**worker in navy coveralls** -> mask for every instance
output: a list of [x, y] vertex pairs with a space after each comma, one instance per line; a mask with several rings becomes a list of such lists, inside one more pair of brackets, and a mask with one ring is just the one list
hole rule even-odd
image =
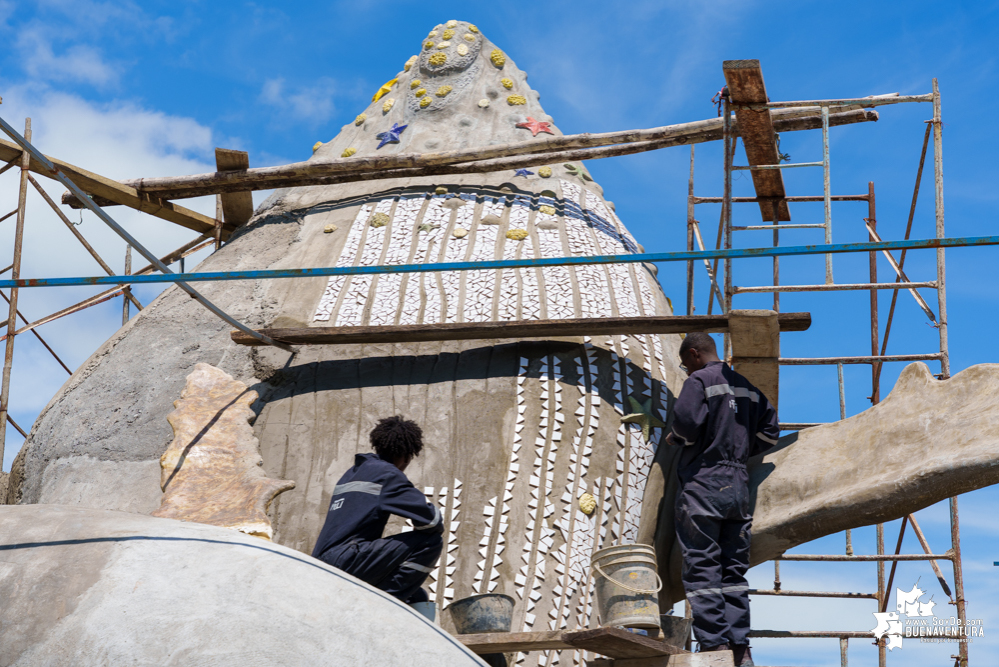
[[[423, 448], [421, 428], [414, 422], [395, 416], [380, 420], [369, 436], [374, 453], [356, 454], [354, 466], [343, 475], [334, 489], [326, 520], [313, 551], [313, 556], [409, 604], [427, 601], [429, 595], [420, 587], [436, 565], [441, 553], [443, 528], [440, 512], [406, 477], [404, 470]], [[381, 537], [390, 515], [396, 515], [413, 521], [414, 531], [386, 537]]]
[[760, 391], [718, 358], [715, 343], [707, 333], [688, 333], [680, 347], [681, 366], [689, 375], [674, 406], [672, 428], [666, 443], [683, 447], [677, 469], [680, 487], [677, 498], [675, 522], [682, 555], [682, 579], [693, 616], [694, 633], [702, 651], [733, 650], [736, 666], [753, 666], [749, 645], [750, 618], [748, 586], [745, 574], [749, 566], [752, 513], [749, 498], [747, 459], [776, 445], [779, 435], [777, 413]]

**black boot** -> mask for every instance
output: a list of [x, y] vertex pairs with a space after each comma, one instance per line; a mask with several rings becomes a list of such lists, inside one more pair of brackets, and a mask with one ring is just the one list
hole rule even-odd
[[733, 654], [733, 660], [736, 667], [755, 667], [751, 654], [750, 646], [737, 644], [732, 646]]

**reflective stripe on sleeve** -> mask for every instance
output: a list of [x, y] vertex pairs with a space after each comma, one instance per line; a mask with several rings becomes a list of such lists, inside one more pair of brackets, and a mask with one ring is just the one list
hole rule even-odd
[[705, 588], [701, 589], [692, 591], [686, 593], [686, 597], [689, 599], [703, 595], [718, 594], [722, 593], [722, 588]]
[[430, 529], [436, 527], [439, 523], [441, 519], [440, 511], [436, 505], [428, 504], [434, 511], [434, 516], [433, 520], [429, 523], [425, 525], [419, 526], [414, 526], [414, 530], [425, 530]]
[[759, 403], [759, 395], [755, 392], [743, 387], [732, 387], [728, 384], [719, 384], [710, 386], [705, 388], [705, 396], [709, 398], [715, 396], [723, 395], [727, 394], [732, 395], [738, 398], [748, 398], [755, 403]]
[[407, 568], [430, 574], [434, 571], [433, 568], [427, 567], [411, 561], [407, 561], [402, 563], [401, 568]]
[[357, 492], [375, 495], [380, 495], [382, 489], [382, 485], [376, 483], [363, 481], [356, 481], [338, 485], [334, 489], [333, 496], [350, 492]]
[[760, 432], [757, 432], [756, 437], [765, 442], [769, 444], [774, 445], [778, 444], [778, 441], [767, 437]]
[[693, 444], [693, 441], [690, 441], [681, 436], [674, 430], [672, 432], [673, 437], [681, 442], [683, 446], [689, 446]]

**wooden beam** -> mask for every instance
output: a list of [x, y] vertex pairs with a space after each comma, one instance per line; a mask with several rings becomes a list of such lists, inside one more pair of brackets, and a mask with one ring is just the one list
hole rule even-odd
[[[779, 164], [779, 158], [775, 138], [775, 132], [770, 110], [753, 110], [736, 108], [735, 114], [749, 164], [753, 166]], [[734, 105], [769, 102], [767, 95], [759, 60], [730, 60], [723, 63], [723, 70], [731, 101]], [[786, 195], [781, 170], [751, 170], [754, 186], [758, 198], [782, 198]], [[775, 220], [772, 199], [758, 202], [764, 222], [791, 221], [786, 201], [779, 201]]]
[[[288, 328], [263, 329], [258, 332], [276, 340], [293, 345], [315, 345], [417, 342], [456, 340], [484, 340], [506, 338], [538, 338], [610, 335], [673, 334], [701, 331], [712, 333], [726, 333], [730, 329], [727, 315], [699, 316], [674, 316], [595, 318], [434, 324]], [[782, 331], [803, 331], [808, 329], [811, 323], [810, 313], [779, 313], [778, 320]], [[258, 340], [241, 331], [233, 331], [230, 338], [238, 344], [254, 346], [262, 344]]]
[[[112, 180], [50, 156], [46, 156], [59, 170], [85, 191], [99, 198], [132, 208], [201, 233], [210, 233], [214, 228], [214, 219], [162, 199], [155, 195], [141, 193], [134, 188]], [[15, 158], [21, 154], [21, 148], [12, 142], [0, 139], [0, 161], [8, 161]], [[43, 176], [52, 177], [40, 163], [32, 160], [28, 169]], [[234, 229], [226, 226], [223, 233], [227, 235]]]
[[479, 655], [487, 654], [572, 649], [586, 650], [612, 658], [621, 659], [658, 657], [684, 653], [683, 649], [616, 627], [606, 627], [573, 632], [558, 630], [554, 631], [457, 635], [457, 639], [471, 651]]
[[[235, 227], [239, 227], [247, 223], [252, 216], [254, 209], [251, 191], [242, 191], [231, 193], [221, 194], [223, 217], [226, 224]], [[215, 148], [217, 172], [245, 172], [249, 167], [248, 152], [229, 149]]]

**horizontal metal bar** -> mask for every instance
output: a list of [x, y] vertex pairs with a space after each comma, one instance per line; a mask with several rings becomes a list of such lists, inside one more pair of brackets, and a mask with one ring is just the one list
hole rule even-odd
[[[789, 202], [824, 202], [824, 196], [820, 195], [808, 196], [760, 197], [731, 197], [732, 203], [757, 203], [763, 201], [769, 202], [775, 200]], [[862, 195], [835, 195], [831, 196], [831, 201], [867, 201], [869, 197], [866, 193]], [[691, 196], [690, 198], [694, 204], [711, 203], [723, 203], [724, 197], [703, 197]]]
[[826, 423], [780, 423], [778, 426], [781, 431], [792, 431], [801, 430], [823, 425]]
[[878, 251], [889, 249], [919, 249], [999, 245], [999, 236], [983, 236], [933, 239], [754, 248], [590, 256], [581, 256], [443, 263], [260, 270], [180, 274], [49, 278], [29, 278], [14, 280], [0, 280], [0, 288], [19, 287], [64, 286], [102, 284], [122, 284], [246, 280], [343, 275], [370, 275], [404, 273], [423, 273], [441, 271], [456, 271], [584, 265], [670, 262], [718, 258], [731, 259]]
[[822, 358], [778, 358], [779, 365], [824, 365], [847, 364], [867, 364], [877, 362], [906, 362], [928, 360], [937, 360], [943, 357], [942, 353], [899, 355], [877, 356], [834, 357]]
[[849, 99], [834, 99], [776, 102], [749, 104], [734, 104], [729, 107], [735, 109], [744, 109], [759, 110], [802, 107], [811, 107], [858, 106], [864, 108], [904, 103], [933, 102], [933, 93], [921, 95], [911, 95], [888, 97]]
[[854, 561], [866, 562], [889, 561], [915, 561], [938, 560], [953, 560], [953, 553], [949, 551], [944, 554], [879, 554], [857, 555], [829, 554], [787, 554], [774, 559], [782, 561], [841, 561], [845, 562]]
[[760, 165], [738, 166], [733, 166], [732, 170], [769, 170], [804, 167], [823, 167], [825, 163], [821, 162], [797, 163], [791, 163], [771, 165]]
[[827, 592], [819, 591], [766, 590], [751, 589], [747, 592], [752, 595], [775, 596], [798, 597], [815, 597], [836, 598], [859, 599], [879, 599], [876, 593]]
[[813, 285], [793, 285], [771, 286], [733, 287], [733, 293], [762, 293], [785, 292], [813, 292], [834, 291], [869, 290], [873, 289], [882, 290], [893, 290], [913, 288], [937, 288], [937, 281], [925, 281], [927, 282], [904, 283], [874, 283], [840, 284], [827, 285], [823, 284]]
[[734, 226], [730, 229], [734, 231], [778, 230], [787, 229], [825, 228], [825, 223], [797, 223], [793, 224], [764, 225], [744, 226]]
[[790, 631], [768, 630], [751, 630], [749, 636], [753, 638], [856, 638], [869, 639], [873, 640], [873, 634], [869, 631]]

